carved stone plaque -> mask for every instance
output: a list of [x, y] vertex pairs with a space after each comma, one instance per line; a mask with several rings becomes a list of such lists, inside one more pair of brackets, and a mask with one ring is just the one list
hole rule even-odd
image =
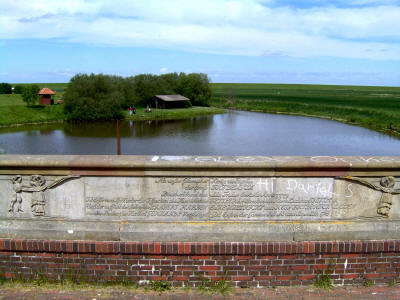
[[87, 216], [116, 216], [147, 220], [168, 219], [185, 220], [309, 220], [330, 219], [332, 214], [332, 200], [334, 193], [334, 179], [330, 178], [215, 178], [193, 177], [189, 178], [163, 177], [153, 178], [133, 178], [115, 179], [113, 183], [114, 187], [111, 192], [107, 183], [104, 179], [92, 180], [88, 178], [86, 183], [85, 211]]
[[1, 194], [2, 200], [2, 216], [17, 218], [52, 218], [145, 221], [167, 221], [172, 222], [191, 221], [301, 221], [348, 220], [378, 218], [400, 219], [399, 190], [398, 185], [393, 177], [388, 179], [384, 178], [365, 179], [354, 177], [350, 178], [304, 177], [91, 177], [59, 177], [23, 176], [19, 175], [3, 179]]

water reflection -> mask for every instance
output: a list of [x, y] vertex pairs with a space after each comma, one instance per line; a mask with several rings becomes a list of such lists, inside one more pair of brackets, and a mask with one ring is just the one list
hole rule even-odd
[[[233, 111], [222, 115], [207, 116], [175, 121], [151, 121], [139, 122], [125, 121], [121, 122], [120, 131], [122, 154], [177, 155], [400, 155], [400, 140], [373, 131], [328, 120], [302, 117]], [[116, 154], [116, 122], [104, 122], [102, 123], [58, 123], [4, 128], [0, 128], [0, 146], [6, 153], [13, 154]]]

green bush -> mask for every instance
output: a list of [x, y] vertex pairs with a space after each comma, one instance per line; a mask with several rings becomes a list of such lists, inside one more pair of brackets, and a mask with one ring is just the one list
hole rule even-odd
[[170, 73], [161, 75], [143, 74], [125, 78], [101, 74], [78, 74], [71, 79], [64, 94], [64, 109], [67, 119], [72, 120], [102, 120], [117, 119], [122, 117], [121, 110], [133, 105], [140, 107], [144, 107], [148, 105], [154, 96], [158, 94], [182, 94], [192, 101], [183, 104], [184, 107], [190, 107], [194, 105], [207, 106], [211, 96], [211, 90], [209, 84], [209, 80], [206, 74], [196, 73], [187, 74], [183, 73]]
[[210, 82], [208, 76], [203, 73], [189, 73], [191, 74], [180, 73], [179, 76], [177, 86], [177, 92], [190, 99], [192, 104], [198, 106], [209, 106], [209, 102], [211, 98], [212, 94], [210, 86]]
[[155, 281], [150, 280], [149, 285], [147, 288], [153, 291], [159, 292], [163, 292], [166, 291], [171, 290], [172, 286], [173, 285], [169, 282], [159, 280]]
[[158, 76], [150, 74], [140, 74], [133, 77], [133, 86], [134, 100], [134, 104], [138, 106], [145, 106], [149, 103], [153, 96], [157, 94], [161, 94], [162, 87], [159, 80], [158, 81]]
[[15, 85], [13, 91], [14, 94], [21, 94], [23, 93], [24, 85]]
[[123, 117], [121, 111], [124, 101], [123, 92], [118, 87], [119, 79], [120, 78], [101, 74], [92, 74], [89, 75], [85, 74], [76, 74], [69, 82], [64, 95], [64, 111], [68, 120], [75, 120], [79, 121], [86, 120], [92, 121], [99, 120], [119, 119]]
[[12, 92], [12, 86], [10, 84], [6, 83], [0, 83], [0, 94], [11, 94]]
[[186, 104], [184, 105], [208, 106], [212, 95], [210, 86], [210, 82], [207, 75], [202, 73], [192, 73], [188, 74], [182, 73], [179, 74], [175, 73], [162, 74], [164, 75], [141, 74], [125, 79], [134, 85], [130, 87], [131, 91], [130, 96], [132, 100], [132, 104], [139, 106], [144, 106], [148, 105], [153, 97], [158, 94], [164, 95], [165, 94], [180, 94], [190, 99], [191, 104]]
[[26, 87], [25, 85], [22, 91], [22, 100], [28, 104], [26, 105], [34, 105], [37, 103], [38, 99], [38, 94], [40, 90], [39, 86], [37, 85], [27, 85]]

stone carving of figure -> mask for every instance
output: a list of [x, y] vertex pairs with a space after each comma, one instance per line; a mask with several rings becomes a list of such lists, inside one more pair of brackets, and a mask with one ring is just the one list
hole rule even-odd
[[14, 212], [14, 207], [16, 203], [17, 205], [16, 209], [17, 211], [18, 212], [23, 212], [21, 205], [22, 205], [22, 192], [23, 188], [22, 183], [22, 176], [18, 175], [12, 179], [13, 189], [15, 193], [13, 196], [13, 197], [10, 202], [9, 210], [7, 211], [12, 212]]
[[390, 176], [385, 177], [381, 178], [379, 186], [372, 183], [364, 179], [356, 177], [347, 176], [342, 179], [346, 179], [361, 183], [362, 184], [375, 190], [383, 192], [382, 193], [378, 206], [377, 213], [385, 217], [389, 217], [390, 211], [393, 203], [392, 200], [392, 194], [400, 194], [400, 189], [395, 189], [396, 182], [394, 177]]
[[46, 181], [44, 177], [40, 175], [32, 175], [30, 181], [30, 186], [22, 186], [22, 176], [18, 175], [12, 179], [13, 187], [15, 194], [13, 198], [10, 203], [9, 212], [14, 212], [14, 207], [17, 203], [17, 212], [22, 212], [21, 203], [22, 205], [22, 192], [28, 192], [32, 193], [31, 204], [31, 210], [34, 216], [45, 216], [45, 206], [46, 202], [44, 192], [46, 189], [50, 189], [63, 182], [69, 179], [80, 177], [78, 176], [66, 176], [56, 180], [51, 183], [46, 185]]
[[46, 181], [42, 176], [38, 175], [33, 175], [32, 174], [30, 183], [31, 187], [28, 191], [34, 192], [32, 193], [31, 206], [31, 210], [34, 216], [41, 216], [45, 215], [45, 204], [46, 204], [43, 191], [48, 187], [46, 186], [45, 185]]

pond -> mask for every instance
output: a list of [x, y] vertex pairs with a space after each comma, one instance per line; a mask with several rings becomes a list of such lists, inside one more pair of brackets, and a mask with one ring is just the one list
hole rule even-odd
[[[302, 155], [306, 156], [329, 155], [379, 155], [383, 156], [400, 155], [400, 140], [374, 131], [329, 120], [297, 116], [238, 111], [229, 111], [225, 114], [199, 117], [185, 120], [135, 122], [121, 121], [120, 131], [121, 141], [121, 154], [126, 155], [264, 155]], [[34, 125], [4, 128], [0, 128], [0, 149], [9, 154], [117, 154], [116, 122], [105, 123], [82, 123], [78, 124], [64, 123]]]

